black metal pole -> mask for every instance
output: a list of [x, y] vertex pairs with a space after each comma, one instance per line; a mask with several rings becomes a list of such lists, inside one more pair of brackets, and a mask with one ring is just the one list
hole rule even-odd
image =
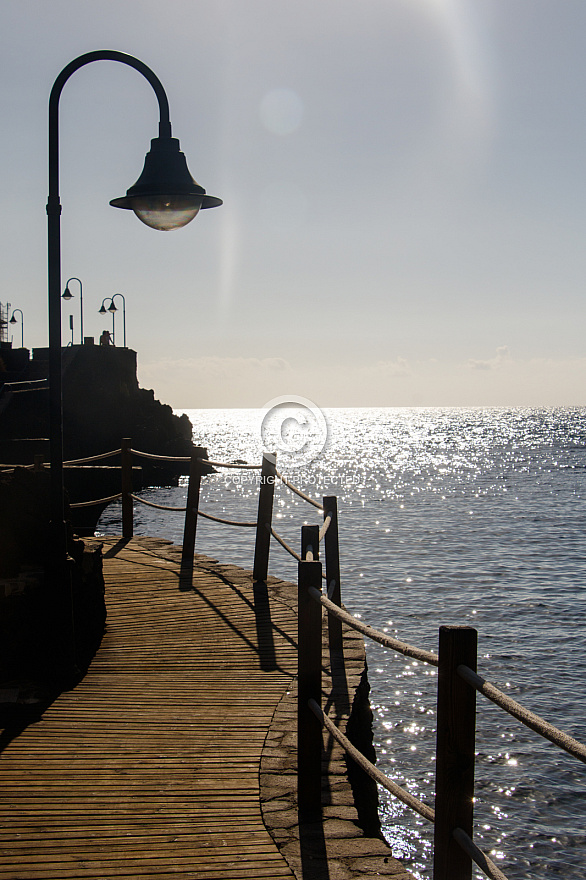
[[149, 82], [155, 91], [160, 110], [159, 136], [171, 137], [168, 100], [164, 89], [158, 77], [142, 62], [130, 55], [112, 50], [99, 50], [82, 55], [70, 62], [60, 73], [53, 84], [49, 101], [49, 192], [47, 205], [48, 225], [48, 299], [49, 321], [49, 408], [50, 424], [49, 428], [51, 473], [50, 498], [50, 514], [53, 532], [54, 548], [57, 555], [65, 559], [67, 550], [63, 490], [63, 445], [61, 335], [61, 266], [60, 223], [61, 207], [59, 195], [59, 101], [64, 85], [72, 74], [85, 65], [100, 60], [110, 60], [124, 63], [140, 72]]
[[114, 316], [117, 309], [115, 306], [114, 301], [115, 297], [120, 297], [123, 301], [123, 308], [122, 306], [123, 314], [123, 347], [126, 348], [126, 331], [125, 308], [125, 298], [123, 294], [119, 293], [115, 293], [111, 298], [111, 306], [107, 309], [112, 311], [113, 321], [114, 323]]
[[83, 288], [82, 283], [80, 279], [76, 277], [72, 277], [67, 280], [66, 285], [66, 290], [68, 287], [70, 282], [74, 280], [79, 283], [80, 291], [80, 342], [83, 346], [84, 337], [83, 318]]

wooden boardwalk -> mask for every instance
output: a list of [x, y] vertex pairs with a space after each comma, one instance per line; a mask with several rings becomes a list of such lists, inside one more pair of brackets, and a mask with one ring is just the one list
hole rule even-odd
[[292, 873], [263, 825], [259, 796], [259, 766], [262, 749], [274, 710], [296, 671], [295, 648], [284, 633], [295, 632], [292, 610], [283, 605], [271, 609], [272, 636], [263, 646], [262, 631], [254, 612], [251, 587], [238, 584], [238, 568], [223, 576], [201, 564], [194, 572], [194, 591], [179, 591], [178, 566], [158, 553], [162, 542], [139, 539], [106, 553], [104, 568], [107, 587], [108, 623], [102, 645], [83, 681], [46, 710], [41, 721], [29, 727], [1, 753], [0, 877], [14, 880], [129, 877], [234, 878], [293, 878]]
[[[281, 828], [269, 835], [261, 810], [260, 777], [273, 765], [273, 786], [280, 786], [295, 753], [279, 746], [293, 735], [287, 721], [279, 734], [268, 732], [278, 706], [284, 714], [296, 671], [296, 615], [289, 589], [289, 601], [254, 593], [250, 573], [201, 558], [196, 563], [192, 591], [179, 589], [178, 548], [157, 539], [105, 539], [104, 562], [108, 616], [106, 634], [85, 678], [46, 709], [42, 718], [6, 743], [0, 755], [0, 880], [70, 880], [84, 878], [236, 880], [295, 878], [292, 868], [303, 864], [298, 840], [278, 848], [274, 839], [286, 841]], [[356, 870], [330, 871], [327, 851], [322, 872], [296, 870], [297, 877], [366, 877], [392, 874], [399, 880], [410, 877], [379, 840], [354, 849], [355, 840], [336, 840], [354, 859]], [[361, 836], [355, 822], [339, 820], [340, 811], [353, 809], [343, 805], [331, 821], [336, 839]], [[337, 802], [350, 805], [346, 794]]]

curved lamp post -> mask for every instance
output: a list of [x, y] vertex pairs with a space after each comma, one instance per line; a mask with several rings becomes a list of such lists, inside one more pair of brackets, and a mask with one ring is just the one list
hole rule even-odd
[[183, 226], [194, 218], [199, 210], [221, 205], [223, 200], [209, 195], [189, 174], [184, 154], [179, 150], [179, 141], [171, 136], [168, 100], [162, 84], [150, 68], [134, 57], [117, 51], [104, 50], [87, 53], [71, 61], [59, 74], [52, 87], [49, 103], [49, 192], [47, 205], [48, 225], [49, 369], [50, 393], [51, 521], [53, 525], [56, 558], [65, 560], [67, 548], [63, 493], [63, 442], [61, 352], [61, 285], [59, 169], [59, 100], [66, 81], [80, 68], [95, 61], [108, 60], [124, 63], [141, 73], [151, 85], [158, 100], [160, 116], [158, 137], [153, 139], [141, 175], [125, 196], [111, 201], [111, 206], [132, 210], [141, 221], [155, 229], [170, 230]]
[[106, 315], [109, 310], [112, 314], [112, 343], [115, 344], [115, 333], [114, 312], [110, 308], [106, 309], [105, 303], [109, 297], [105, 297], [102, 302], [101, 306], [99, 310], [99, 314]]
[[69, 288], [69, 283], [76, 280], [79, 284], [80, 292], [80, 320], [81, 344], [83, 345], [84, 334], [83, 327], [83, 298], [82, 283], [80, 279], [75, 277], [72, 277], [67, 280], [65, 289], [61, 297], [64, 301], [69, 301], [74, 297]]
[[21, 348], [24, 348], [24, 324], [23, 313], [21, 309], [14, 309], [11, 317], [9, 323], [16, 324], [17, 320], [15, 316], [16, 312], [20, 312], [21, 332]]
[[112, 313], [114, 324], [114, 313], [118, 310], [114, 302], [114, 298], [118, 296], [121, 297], [123, 305], [123, 347], [126, 348], [126, 334], [125, 311], [125, 298], [123, 294], [117, 293], [112, 296], [110, 305], [107, 310]]

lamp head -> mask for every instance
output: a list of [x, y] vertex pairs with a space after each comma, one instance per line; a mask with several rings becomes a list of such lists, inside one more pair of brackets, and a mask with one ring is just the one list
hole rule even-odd
[[112, 300], [107, 310], [108, 311], [112, 313], [113, 313], [118, 310], [117, 309], [117, 308]]
[[62, 299], [66, 300], [67, 301], [71, 300], [73, 297], [73, 295], [70, 290], [68, 286], [67, 285], [62, 295]]
[[100, 314], [106, 314], [107, 312], [107, 311], [103, 303], [99, 311]]
[[10, 319], [9, 323], [14, 324], [18, 323], [17, 322], [14, 313]]
[[180, 151], [178, 139], [166, 136], [152, 139], [150, 152], [146, 156], [143, 171], [135, 184], [128, 189], [125, 197], [111, 200], [110, 205], [120, 208], [131, 209], [142, 222], [153, 228], [165, 231], [180, 228], [190, 222], [200, 210], [221, 205], [222, 199], [207, 195], [205, 190], [194, 180], [189, 172], [184, 154]]

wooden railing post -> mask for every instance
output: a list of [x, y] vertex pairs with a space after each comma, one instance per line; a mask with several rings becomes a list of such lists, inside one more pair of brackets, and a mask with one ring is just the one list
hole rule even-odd
[[[337, 502], [336, 496], [327, 496], [323, 498], [324, 520], [331, 514], [331, 521], [324, 537], [324, 549], [326, 573], [327, 597], [341, 608], [341, 594], [339, 548]], [[343, 646], [342, 623], [338, 618], [328, 615], [328, 628], [329, 646], [331, 651], [341, 651]]]
[[473, 831], [473, 815], [476, 691], [457, 674], [458, 665], [463, 664], [476, 671], [477, 653], [477, 630], [466, 626], [441, 626], [439, 632], [439, 652], [437, 718], [436, 781], [434, 843], [434, 880], [472, 880], [472, 861], [452, 836], [455, 828], [462, 828], [472, 839]]
[[123, 438], [121, 441], [121, 476], [122, 508], [122, 533], [124, 538], [128, 539], [133, 537], [133, 500], [131, 496], [133, 487], [132, 482], [132, 461], [131, 438]]
[[303, 561], [298, 563], [298, 714], [297, 737], [298, 775], [298, 809], [300, 821], [312, 821], [319, 818], [321, 811], [321, 765], [322, 739], [321, 724], [308, 706], [308, 701], [313, 698], [321, 707], [321, 673], [322, 651], [321, 625], [322, 613], [321, 606], [308, 593], [309, 586], [321, 591], [322, 567], [320, 561]]
[[[301, 527], [301, 556], [302, 560], [307, 560], [308, 550], [311, 554], [310, 561], [319, 561], [319, 526], [315, 525], [305, 525]], [[321, 580], [317, 587], [321, 591], [322, 587]]]
[[270, 453], [264, 453], [262, 461], [259, 495], [255, 547], [253, 569], [253, 582], [265, 582], [268, 575], [268, 565], [271, 536], [274, 490], [276, 475], [276, 454]]
[[183, 582], [188, 575], [190, 582], [193, 569], [194, 553], [199, 505], [201, 479], [203, 468], [199, 459], [207, 460], [208, 456], [207, 449], [203, 447], [193, 446], [190, 460], [187, 497], [182, 550], [181, 569], [181, 577]]

